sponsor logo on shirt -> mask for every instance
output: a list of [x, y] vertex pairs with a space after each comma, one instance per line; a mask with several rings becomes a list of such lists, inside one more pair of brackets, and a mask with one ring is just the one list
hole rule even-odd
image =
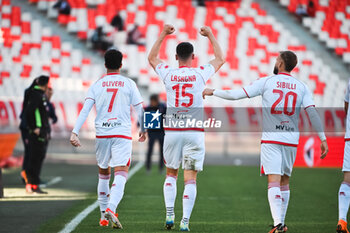
[[111, 128], [116, 127], [121, 125], [121, 123], [119, 122], [103, 122], [102, 125], [102, 127]]
[[289, 126], [283, 125], [276, 125], [276, 130], [286, 131], [290, 132], [294, 132], [296, 130], [294, 128]]

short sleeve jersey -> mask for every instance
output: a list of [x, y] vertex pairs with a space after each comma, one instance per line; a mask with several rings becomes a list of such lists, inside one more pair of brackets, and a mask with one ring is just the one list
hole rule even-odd
[[305, 84], [288, 74], [282, 73], [278, 73], [280, 74], [258, 79], [250, 85], [244, 87], [243, 89], [249, 98], [261, 95], [262, 97], [263, 126], [262, 143], [271, 143], [295, 146], [299, 143], [299, 132], [298, 127], [300, 111], [302, 105], [305, 109], [314, 105], [315, 106], [312, 95], [310, 91]]
[[[187, 67], [185, 66], [177, 68], [170, 68], [166, 63], [158, 64], [155, 70], [164, 84], [166, 89], [167, 99], [167, 115], [171, 114], [176, 111], [180, 109], [187, 109], [184, 111], [196, 111], [197, 113], [203, 110], [203, 102], [202, 93], [209, 78], [215, 74], [215, 68], [211, 64], [207, 64], [196, 68]], [[164, 127], [165, 131], [170, 128]]]
[[165, 86], [167, 95], [167, 107], [170, 108], [185, 107], [189, 108], [194, 107], [203, 107], [202, 91], [205, 89], [205, 85], [208, 80], [215, 72], [214, 67], [210, 64], [204, 65], [197, 68], [183, 67], [175, 68], [171, 68], [164, 63], [160, 63], [162, 64], [158, 64], [155, 70], [163, 82]]

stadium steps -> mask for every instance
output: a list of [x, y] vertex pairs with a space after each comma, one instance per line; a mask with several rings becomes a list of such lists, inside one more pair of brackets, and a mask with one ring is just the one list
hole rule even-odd
[[46, 17], [45, 13], [39, 11], [36, 6], [31, 4], [27, 1], [19, 0], [11, 0], [12, 4], [20, 7], [23, 12], [31, 13], [33, 20], [39, 20], [43, 26], [50, 27], [55, 34], [60, 36], [62, 42], [67, 42], [71, 43], [73, 48], [78, 49], [82, 52], [84, 57], [91, 59], [92, 63], [104, 65], [104, 61], [99, 53], [91, 49], [87, 48], [86, 44], [78, 39], [75, 35], [68, 32], [65, 27], [60, 26], [57, 22]]
[[338, 56], [327, 48], [326, 45], [313, 36], [309, 30], [301, 25], [293, 15], [289, 13], [287, 9], [282, 7], [277, 1], [271, 0], [259, 0], [259, 3], [264, 10], [270, 15], [274, 16], [277, 20], [290, 30], [291, 33], [295, 35], [302, 35], [301, 37], [297, 36], [300, 41], [305, 44], [307, 48], [315, 53], [317, 57], [322, 58], [324, 64], [328, 64], [343, 80], [347, 80], [350, 76], [350, 68], [346, 66], [341, 57]]
[[[21, 7], [22, 11], [25, 12], [31, 13], [33, 20], [40, 20], [42, 26], [50, 27], [55, 34], [60, 36], [62, 42], [68, 42], [72, 44], [72, 48], [80, 50], [85, 58], [91, 59], [92, 63], [96, 64], [100, 64], [103, 66], [104, 62], [103, 58], [100, 53], [92, 49], [87, 47], [85, 41], [81, 41], [76, 35], [68, 32], [66, 28], [57, 23], [56, 19], [49, 19], [44, 12], [39, 11], [36, 5], [31, 4], [27, 1], [19, 0], [11, 0], [12, 4]], [[143, 86], [139, 88], [142, 95], [148, 98], [149, 94], [146, 87]], [[137, 79], [132, 79], [137, 82]], [[98, 77], [95, 78], [98, 79]]]

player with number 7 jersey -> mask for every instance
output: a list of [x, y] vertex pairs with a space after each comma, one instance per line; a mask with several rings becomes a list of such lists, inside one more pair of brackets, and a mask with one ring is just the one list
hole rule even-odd
[[167, 109], [164, 126], [165, 134], [163, 150], [164, 152], [164, 161], [167, 168], [166, 177], [163, 189], [166, 208], [166, 221], [165, 226], [168, 230], [174, 228], [174, 221], [175, 217], [174, 208], [176, 196], [176, 182], [179, 168], [181, 163], [184, 170], [184, 179], [185, 187], [183, 195], [183, 214], [180, 226], [180, 231], [189, 231], [189, 221], [196, 198], [196, 182], [197, 172], [203, 170], [203, 165], [205, 152], [204, 137], [204, 132], [203, 128], [193, 127], [169, 124], [171, 122], [179, 122], [183, 119], [190, 117], [196, 120], [192, 115], [198, 118], [203, 110], [203, 100], [201, 94], [205, 87], [207, 81], [224, 63], [223, 55], [220, 47], [209, 27], [202, 27], [200, 31], [201, 35], [207, 37], [211, 43], [213, 47], [215, 58], [206, 65], [196, 68], [190, 67], [194, 58], [194, 50], [192, 44], [185, 42], [178, 44], [176, 48], [176, 61], [177, 59], [180, 67], [174, 68], [170, 67], [158, 58], [160, 47], [165, 37], [175, 31], [174, 27], [170, 25], [165, 25], [158, 39], [152, 48], [149, 55], [149, 62], [165, 85], [167, 97]]
[[[141, 128], [139, 135], [139, 141], [145, 141], [145, 133], [143, 127], [143, 117], [142, 98], [135, 82], [128, 78], [120, 75], [120, 70], [122, 66], [122, 54], [118, 51], [114, 49], [109, 49], [105, 54], [105, 65], [108, 73], [96, 81], [89, 89], [83, 108], [80, 113], [71, 135], [70, 141], [73, 146], [80, 146], [80, 142], [78, 137], [79, 131], [87, 118], [89, 113], [95, 104], [97, 113], [95, 121], [96, 135], [96, 158], [99, 169], [98, 194], [98, 200], [100, 207], [101, 217], [99, 222], [100, 226], [108, 226], [110, 222], [113, 228], [123, 228], [118, 219], [118, 214], [115, 213], [118, 206], [123, 196], [125, 184], [127, 180], [128, 172], [131, 160], [132, 147], [131, 126], [131, 105], [136, 110]], [[114, 180], [110, 190], [109, 184], [111, 169], [114, 168]]]
[[321, 121], [315, 107], [311, 92], [305, 84], [291, 76], [290, 72], [293, 70], [297, 63], [297, 57], [292, 51], [284, 51], [277, 57], [274, 72], [275, 75], [259, 79], [241, 89], [224, 91], [224, 90], [205, 89], [202, 97], [214, 95], [223, 99], [236, 100], [246, 98], [252, 98], [256, 96], [262, 96], [263, 130], [261, 144], [261, 169], [268, 177], [268, 199], [272, 216], [274, 221], [273, 227], [269, 233], [281, 233], [287, 231], [285, 220], [290, 194], [289, 187], [289, 181], [296, 156], [297, 147], [299, 140], [299, 134], [298, 125], [301, 106], [303, 106], [309, 117], [312, 125], [322, 142], [321, 147], [321, 159], [325, 157], [328, 151], [328, 146]]

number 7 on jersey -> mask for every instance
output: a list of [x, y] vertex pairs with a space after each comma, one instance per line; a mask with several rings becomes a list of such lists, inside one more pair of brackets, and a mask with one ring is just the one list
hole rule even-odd
[[111, 112], [113, 108], [113, 106], [118, 90], [117, 88], [107, 88], [107, 92], [111, 92], [113, 93], [111, 98], [108, 110], [108, 112]]

